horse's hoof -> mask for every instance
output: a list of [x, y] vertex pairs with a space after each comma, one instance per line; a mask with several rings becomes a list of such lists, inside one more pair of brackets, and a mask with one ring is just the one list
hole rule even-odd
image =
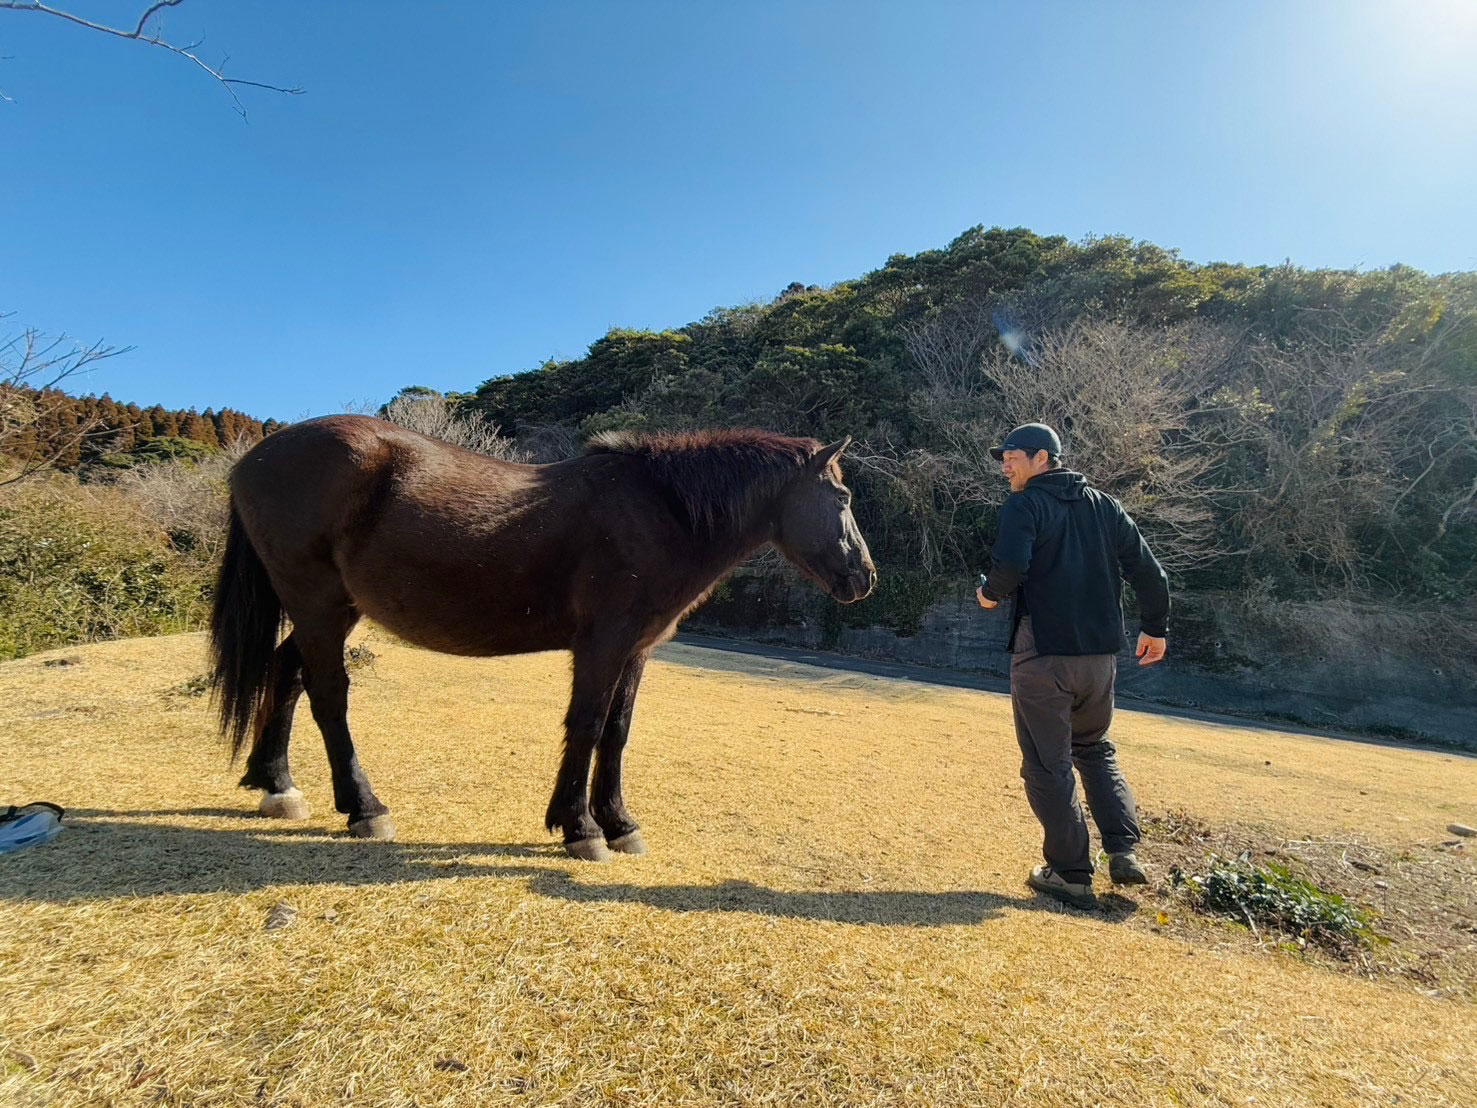
[[643, 855], [648, 851], [640, 830], [634, 830], [615, 839], [607, 840], [610, 850], [621, 853], [633, 855]]
[[259, 812], [263, 817], [292, 820], [305, 820], [310, 818], [310, 808], [301, 791], [295, 787], [281, 793], [264, 793], [259, 806]]
[[357, 838], [385, 841], [394, 841], [396, 834], [396, 829], [388, 813], [349, 822], [348, 828], [350, 835]]
[[585, 861], [600, 862], [608, 862], [613, 855], [604, 840], [599, 838], [586, 839], [568, 842], [564, 844], [566, 852], [573, 858]]

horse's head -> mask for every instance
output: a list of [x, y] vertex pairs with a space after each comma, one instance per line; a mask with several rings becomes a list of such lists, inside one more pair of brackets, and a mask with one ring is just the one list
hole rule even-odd
[[849, 438], [821, 448], [808, 460], [802, 473], [788, 484], [781, 500], [774, 544], [784, 557], [835, 599], [847, 605], [867, 597], [876, 585], [877, 574], [866, 543], [851, 512], [851, 493], [842, 482], [838, 459], [850, 442]]

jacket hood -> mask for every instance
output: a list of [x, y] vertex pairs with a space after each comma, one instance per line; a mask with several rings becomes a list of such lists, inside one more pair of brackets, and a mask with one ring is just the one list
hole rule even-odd
[[1086, 478], [1081, 474], [1071, 470], [1055, 469], [1034, 477], [1028, 482], [1027, 489], [1044, 491], [1057, 498], [1066, 501], [1083, 499], [1087, 485]]

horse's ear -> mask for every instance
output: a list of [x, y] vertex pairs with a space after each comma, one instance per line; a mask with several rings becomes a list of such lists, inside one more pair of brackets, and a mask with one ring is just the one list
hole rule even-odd
[[853, 439], [849, 436], [823, 447], [812, 456], [809, 463], [812, 470], [817, 473], [823, 472], [834, 459], [838, 459], [851, 443]]

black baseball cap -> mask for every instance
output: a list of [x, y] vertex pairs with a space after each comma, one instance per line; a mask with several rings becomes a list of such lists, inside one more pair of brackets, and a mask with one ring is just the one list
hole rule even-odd
[[1008, 434], [1002, 444], [989, 450], [991, 457], [998, 461], [1003, 459], [1003, 455], [1006, 450], [1020, 449], [1030, 456], [1034, 456], [1038, 451], [1045, 450], [1050, 455], [1059, 457], [1062, 453], [1062, 443], [1056, 431], [1047, 425], [1038, 422], [1017, 427]]

